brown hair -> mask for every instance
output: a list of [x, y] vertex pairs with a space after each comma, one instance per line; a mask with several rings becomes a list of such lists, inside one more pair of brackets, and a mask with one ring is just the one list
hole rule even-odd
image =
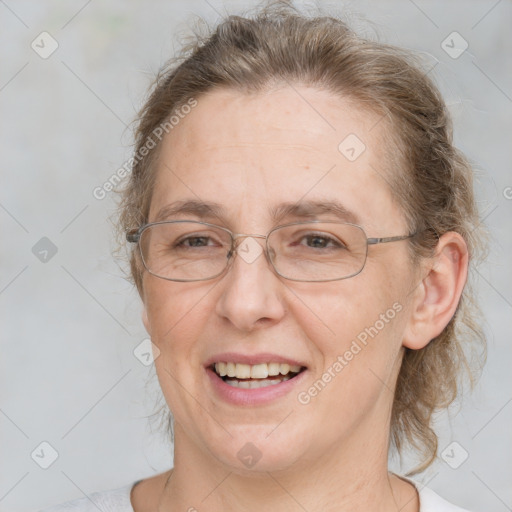
[[[255, 93], [291, 83], [310, 85], [356, 101], [360, 105], [379, 115], [389, 125], [387, 146], [394, 149], [387, 154], [387, 178], [412, 232], [419, 232], [410, 245], [415, 259], [433, 254], [439, 236], [448, 231], [459, 232], [466, 241], [472, 264], [483, 246], [479, 220], [472, 189], [472, 169], [465, 157], [453, 146], [450, 118], [441, 95], [415, 56], [411, 52], [359, 36], [341, 19], [323, 15], [303, 15], [287, 2], [272, 2], [250, 17], [229, 16], [204, 37], [198, 36], [161, 70], [150, 96], [139, 114], [136, 135], [135, 159], [129, 181], [122, 193], [119, 228], [122, 233], [147, 222], [159, 143], [144, 157], [139, 156], [159, 127], [169, 123], [169, 116], [178, 113], [187, 103], [216, 88], [223, 87], [246, 93]], [[391, 441], [400, 453], [405, 442], [411, 445], [421, 454], [421, 464], [409, 474], [423, 470], [434, 461], [437, 451], [437, 437], [432, 425], [432, 413], [451, 404], [457, 396], [461, 374], [469, 375], [471, 382], [484, 358], [485, 340], [477, 322], [478, 313], [470, 287], [466, 285], [456, 313], [442, 333], [421, 350], [405, 350], [397, 382], [391, 420]], [[131, 274], [140, 294], [142, 290], [142, 269], [133, 251], [130, 256]], [[473, 360], [472, 355], [482, 356]]]

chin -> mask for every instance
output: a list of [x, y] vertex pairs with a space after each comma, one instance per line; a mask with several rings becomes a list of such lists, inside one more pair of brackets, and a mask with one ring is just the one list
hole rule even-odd
[[269, 472], [283, 471], [293, 468], [306, 454], [305, 435], [301, 435], [297, 432], [290, 432], [289, 425], [279, 424], [282, 419], [272, 424], [253, 426], [244, 425], [238, 426], [228, 426], [227, 428], [232, 435], [227, 441], [224, 431], [221, 436], [222, 441], [209, 446], [209, 450], [220, 463], [227, 466], [228, 470], [241, 475], [249, 475], [256, 476], [260, 474], [264, 475]]

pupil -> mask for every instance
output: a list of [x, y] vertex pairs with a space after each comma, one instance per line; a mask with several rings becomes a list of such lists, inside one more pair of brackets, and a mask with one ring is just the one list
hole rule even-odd
[[316, 236], [317, 237], [310, 237], [310, 241], [312, 241], [311, 245], [318, 248], [319, 247], [325, 247], [326, 241], [324, 238]]
[[194, 247], [199, 246], [205, 245], [205, 243], [204, 243], [206, 239], [205, 237], [197, 237], [189, 239], [189, 245]]

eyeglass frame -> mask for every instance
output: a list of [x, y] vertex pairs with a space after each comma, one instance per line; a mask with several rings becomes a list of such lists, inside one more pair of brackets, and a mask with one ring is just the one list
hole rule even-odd
[[[337, 221], [314, 220], [308, 221], [299, 221], [277, 226], [271, 229], [266, 235], [252, 234], [234, 233], [226, 227], [202, 221], [188, 220], [167, 220], [143, 224], [138, 228], [134, 228], [126, 232], [126, 240], [130, 243], [137, 243], [141, 259], [145, 269], [152, 275], [161, 279], [177, 282], [197, 282], [211, 280], [221, 276], [229, 267], [230, 259], [239, 247], [235, 247], [235, 241], [239, 239], [248, 237], [265, 239], [265, 248], [264, 252], [267, 260], [276, 274], [285, 279], [298, 282], [331, 282], [350, 278], [355, 276], [362, 272], [366, 264], [368, 251], [368, 246], [405, 240], [416, 236], [417, 232], [407, 235], [403, 235], [387, 237], [367, 237], [366, 233], [363, 227], [353, 223]], [[284, 276], [278, 271], [269, 255], [268, 239], [271, 233], [281, 228], [288, 227], [293, 225], [312, 224], [315, 223], [329, 223], [353, 226], [361, 230], [366, 239], [366, 249], [364, 261], [360, 270], [353, 274], [339, 278], [316, 280], [307, 280], [295, 279]], [[144, 230], [154, 225], [181, 223], [190, 223], [195, 223], [221, 229], [229, 234], [231, 239], [231, 247], [227, 255], [227, 261], [226, 265], [221, 272], [211, 277], [199, 279], [176, 279], [163, 277], [154, 273], [147, 267], [139, 241]]]

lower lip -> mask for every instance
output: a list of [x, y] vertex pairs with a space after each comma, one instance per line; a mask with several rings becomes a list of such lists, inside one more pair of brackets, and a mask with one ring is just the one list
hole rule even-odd
[[237, 405], [256, 405], [269, 403], [291, 392], [302, 381], [307, 370], [304, 370], [292, 378], [281, 383], [259, 388], [252, 389], [236, 388], [226, 383], [211, 369], [207, 367], [206, 371], [216, 393], [223, 401]]

